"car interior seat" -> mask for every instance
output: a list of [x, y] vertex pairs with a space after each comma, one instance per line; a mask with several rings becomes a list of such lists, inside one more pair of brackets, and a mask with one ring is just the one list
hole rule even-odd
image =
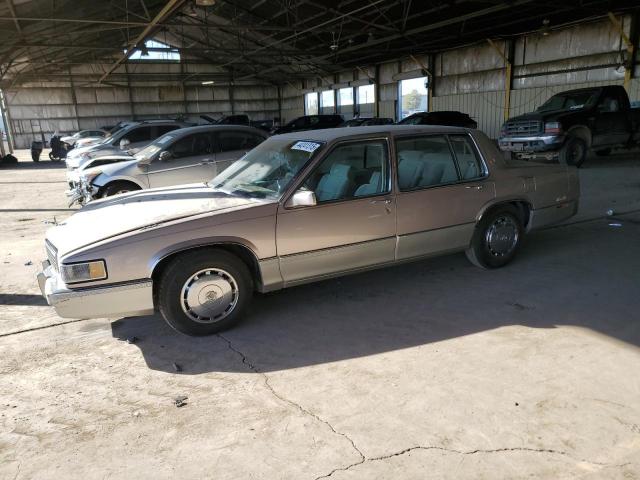
[[412, 150], [407, 150], [399, 153], [398, 174], [398, 180], [401, 189], [411, 189], [416, 187], [421, 182], [424, 169], [424, 161], [420, 158], [423, 152]]
[[316, 197], [318, 201], [324, 201], [340, 199], [345, 197], [351, 186], [352, 182], [352, 168], [351, 166], [339, 163], [334, 163], [331, 168], [330, 172], [324, 175], [320, 180], [315, 191]]
[[368, 183], [359, 186], [356, 190], [354, 194], [355, 197], [359, 197], [364, 196], [373, 195], [381, 191], [380, 187], [381, 181], [381, 173], [376, 171], [372, 173], [371, 177]]

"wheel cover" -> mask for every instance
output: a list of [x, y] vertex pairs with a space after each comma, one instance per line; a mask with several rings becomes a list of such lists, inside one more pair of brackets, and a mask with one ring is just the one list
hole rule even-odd
[[494, 221], [488, 228], [485, 235], [485, 241], [490, 254], [495, 257], [502, 257], [508, 255], [513, 251], [517, 244], [519, 239], [519, 229], [514, 219], [509, 216], [503, 215], [497, 217]]
[[236, 307], [239, 296], [238, 284], [232, 275], [225, 271], [217, 268], [208, 268], [199, 271], [188, 278], [181, 291], [180, 302], [183, 312], [192, 320], [199, 323], [216, 323], [228, 316]]

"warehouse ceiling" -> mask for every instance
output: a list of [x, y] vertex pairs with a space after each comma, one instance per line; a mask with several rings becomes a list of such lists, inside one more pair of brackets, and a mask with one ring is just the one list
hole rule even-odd
[[[558, 26], [604, 16], [610, 11], [621, 13], [638, 7], [638, 0], [614, 1], [582, 0], [547, 1], [529, 0], [490, 1], [474, 0], [346, 0], [340, 1], [298, 0], [57, 0], [0, 0], [0, 80], [3, 87], [36, 81], [60, 81], [82, 66], [90, 68], [90, 73], [78, 74], [77, 82], [102, 83], [163, 79], [161, 72], [152, 75], [132, 72], [125, 66], [141, 60], [129, 60], [132, 55], [148, 55], [148, 50], [161, 51], [178, 50], [183, 64], [206, 64], [216, 68], [208, 77], [229, 81], [279, 84], [292, 79], [331, 74], [338, 71], [420, 53], [429, 53], [493, 38], [505, 37], [526, 32], [544, 31]], [[164, 80], [179, 81], [198, 81], [198, 74], [187, 73]], [[148, 38], [162, 42], [167, 47], [143, 48]], [[157, 60], [145, 63], [163, 63]]]

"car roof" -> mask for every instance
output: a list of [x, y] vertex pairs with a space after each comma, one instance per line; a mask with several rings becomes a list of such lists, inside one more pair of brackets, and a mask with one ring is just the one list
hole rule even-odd
[[228, 131], [230, 130], [257, 134], [265, 138], [269, 135], [264, 131], [256, 128], [240, 125], [226, 124], [212, 124], [210, 125], [204, 125], [181, 128], [167, 133], [177, 137], [185, 136], [193, 133], [215, 131]]
[[329, 142], [347, 137], [366, 135], [388, 135], [448, 133], [464, 133], [470, 131], [470, 129], [460, 127], [444, 126], [420, 125], [382, 125], [378, 126], [365, 126], [345, 128], [335, 128], [315, 130], [308, 130], [277, 135], [278, 138], [292, 140], [313, 140], [321, 142]]

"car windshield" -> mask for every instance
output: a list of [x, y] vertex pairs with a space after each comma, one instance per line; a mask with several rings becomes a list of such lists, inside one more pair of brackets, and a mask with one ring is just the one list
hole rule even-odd
[[145, 147], [135, 154], [134, 158], [139, 161], [142, 160], [149, 161], [157, 153], [168, 146], [175, 138], [175, 136], [170, 134], [166, 134]]
[[585, 107], [585, 106], [595, 102], [597, 94], [597, 90], [590, 90], [592, 91], [572, 92], [567, 92], [555, 95], [550, 98], [541, 106], [536, 110], [540, 112], [558, 110], [577, 110]]
[[257, 198], [277, 199], [281, 196], [298, 173], [309, 161], [322, 143], [314, 141], [293, 141], [272, 137], [249, 152], [213, 179], [209, 184], [212, 188], [231, 194]]

